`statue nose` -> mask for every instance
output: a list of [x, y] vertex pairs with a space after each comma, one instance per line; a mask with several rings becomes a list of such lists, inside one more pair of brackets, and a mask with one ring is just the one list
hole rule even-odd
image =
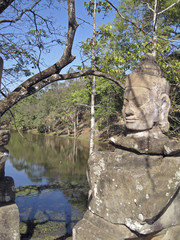
[[127, 106], [126, 107], [125, 112], [126, 116], [134, 115], [135, 112], [134, 111], [133, 104], [129, 102]]

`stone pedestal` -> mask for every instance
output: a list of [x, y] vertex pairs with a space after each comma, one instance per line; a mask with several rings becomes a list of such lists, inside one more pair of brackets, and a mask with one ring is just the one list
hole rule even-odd
[[3, 240], [18, 240], [20, 239], [19, 232], [19, 211], [16, 204], [12, 204], [8, 205], [5, 205], [0, 207], [0, 239]]
[[[73, 230], [73, 240], [90, 240], [95, 235], [94, 239], [103, 240], [148, 239], [165, 239], [177, 240], [176, 235], [180, 236], [180, 195], [179, 191], [180, 185], [180, 157], [176, 156], [168, 156], [139, 154], [120, 149], [117, 149], [113, 152], [96, 152], [91, 155], [88, 162], [88, 179], [90, 186], [89, 205], [88, 210], [81, 221], [77, 224]], [[175, 230], [171, 238], [167, 238], [174, 228]]]

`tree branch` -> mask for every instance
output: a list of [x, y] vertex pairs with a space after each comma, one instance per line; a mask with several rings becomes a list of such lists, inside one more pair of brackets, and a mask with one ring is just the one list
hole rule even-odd
[[109, 0], [104, 0], [111, 5], [116, 11], [121, 18], [127, 22], [131, 23], [131, 24], [137, 28], [142, 32], [144, 32], [142, 33], [146, 36], [152, 41], [152, 39], [147, 32], [144, 31], [143, 28], [140, 27], [135, 23], [123, 16], [119, 11]]
[[153, 45], [152, 54], [156, 59], [157, 49], [157, 21], [158, 5], [158, 0], [155, 0], [154, 3], [154, 8], [153, 23]]
[[160, 36], [158, 36], [158, 38], [166, 41], [172, 42], [176, 42], [180, 43], [180, 40], [172, 39], [165, 38]]
[[163, 13], [168, 10], [175, 5], [180, 2], [180, 0], [178, 0], [178, 1], [174, 3], [165, 9], [160, 12], [158, 12], [158, 15]]
[[0, 23], [10, 22], [11, 23], [15, 23], [20, 20], [25, 13], [32, 10], [41, 0], [39, 0], [36, 2], [35, 3], [32, 7], [28, 9], [24, 9], [18, 17], [14, 19], [5, 19], [0, 21]]
[[69, 80], [71, 79], [83, 77], [91, 75], [99, 77], [102, 77], [113, 82], [124, 89], [125, 87], [123, 83], [119, 80], [108, 74], [104, 73], [100, 71], [94, 70], [85, 70], [83, 71], [77, 72], [65, 74], [57, 74], [53, 75], [49, 78], [44, 80], [38, 84], [35, 85], [35, 88], [39, 90], [38, 91], [47, 85], [53, 82], [63, 80]]
[[144, 4], [146, 4], [149, 9], [153, 12], [154, 12], [154, 9], [151, 8], [149, 3], [145, 2], [141, 2]]
[[46, 86], [54, 82], [59, 81], [68, 80], [81, 77], [92, 75], [105, 78], [113, 82], [119, 86], [123, 88], [125, 88], [124, 84], [112, 76], [108, 74], [99, 71], [93, 70], [83, 70], [85, 71], [71, 73], [65, 74], [53, 74], [47, 78], [42, 80], [43, 81], [38, 82], [33, 85], [29, 82], [26, 85], [22, 84], [12, 92], [3, 100], [1, 101], [0, 108], [0, 116], [1, 116], [14, 105], [21, 100], [37, 92]]

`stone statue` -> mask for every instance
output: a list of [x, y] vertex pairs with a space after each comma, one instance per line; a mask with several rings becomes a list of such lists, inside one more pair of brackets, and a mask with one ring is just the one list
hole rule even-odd
[[170, 107], [169, 90], [169, 84], [166, 79], [162, 77], [162, 72], [155, 59], [151, 54], [147, 54], [142, 58], [135, 71], [130, 74], [126, 79], [124, 98], [123, 108], [122, 112], [123, 112], [124, 123], [126, 128], [126, 135], [122, 135], [118, 137], [113, 137], [110, 139], [111, 143], [121, 147], [133, 150], [140, 153], [158, 154], [171, 155], [176, 153], [180, 151], [180, 146], [179, 142], [170, 140], [166, 134], [169, 129], [168, 115]]
[[168, 94], [169, 90], [169, 85], [163, 77], [160, 69], [155, 59], [150, 53], [142, 58], [136, 70], [127, 77], [126, 81], [124, 97], [123, 114], [126, 130], [125, 135], [115, 136], [109, 140], [115, 147], [115, 151], [99, 151], [92, 153], [88, 161], [87, 172], [88, 183], [90, 187], [88, 209], [83, 218], [73, 229], [73, 240], [88, 240], [92, 239], [101, 240], [126, 240], [130, 239], [153, 240], [175, 240], [180, 239], [180, 164], [180, 145], [179, 141], [171, 139], [166, 135], [169, 128], [168, 117], [170, 102]]
[[143, 131], [152, 129], [154, 126], [158, 127], [163, 133], [168, 131], [169, 127], [168, 117], [168, 113], [170, 108], [169, 89], [169, 85], [167, 81], [162, 76], [161, 71], [155, 59], [151, 54], [148, 54], [144, 57], [143, 57], [136, 70], [131, 74], [127, 77], [126, 81], [124, 98], [123, 111], [123, 115], [126, 128], [130, 131]]

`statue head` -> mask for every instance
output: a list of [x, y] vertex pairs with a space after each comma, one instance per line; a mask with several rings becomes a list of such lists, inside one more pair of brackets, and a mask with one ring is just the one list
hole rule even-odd
[[139, 131], [149, 130], [158, 125], [163, 133], [168, 131], [169, 127], [168, 114], [170, 106], [170, 102], [168, 94], [169, 92], [169, 85], [167, 81], [163, 77], [160, 69], [155, 59], [151, 54], [147, 54], [147, 55], [143, 57], [138, 65], [137, 69], [127, 77], [125, 87], [124, 99], [123, 108], [123, 114], [125, 125], [128, 130]]

